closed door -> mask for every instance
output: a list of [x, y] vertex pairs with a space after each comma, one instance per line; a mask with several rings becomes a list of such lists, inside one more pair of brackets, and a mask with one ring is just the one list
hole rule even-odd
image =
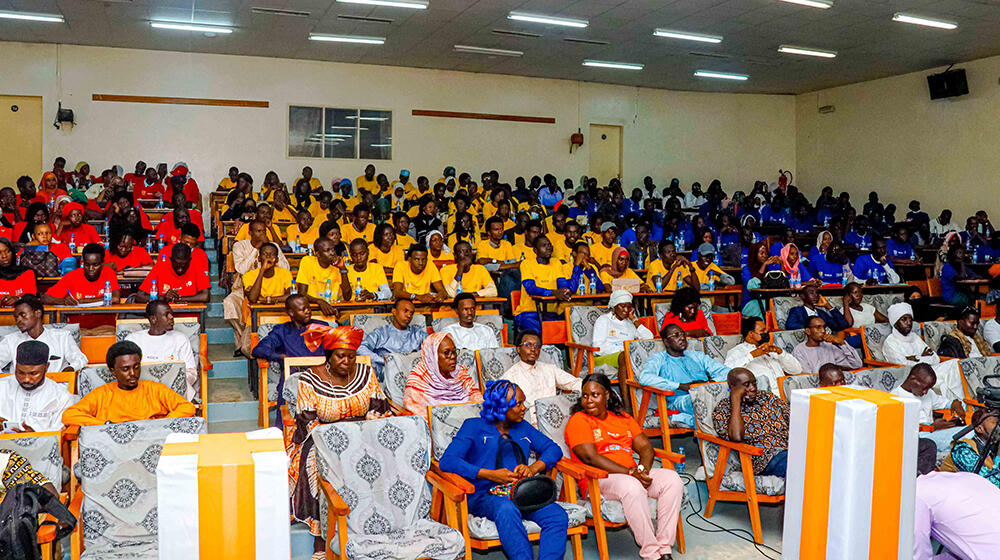
[[15, 186], [17, 178], [23, 175], [29, 175], [38, 183], [42, 167], [42, 98], [31, 96], [14, 96], [0, 95], [0, 136], [4, 141], [4, 149], [0, 151], [0, 187]]
[[622, 126], [604, 125], [590, 124], [590, 149], [589, 176], [596, 178], [601, 186], [607, 185], [612, 178], [621, 178], [622, 168]]

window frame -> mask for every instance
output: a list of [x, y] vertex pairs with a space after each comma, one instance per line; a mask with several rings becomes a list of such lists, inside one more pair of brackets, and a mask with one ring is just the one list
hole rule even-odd
[[[361, 149], [360, 142], [361, 133], [360, 128], [360, 111], [375, 111], [386, 112], [390, 114], [390, 127], [394, 129], [394, 109], [386, 108], [351, 106], [332, 106], [303, 103], [287, 103], [284, 124], [286, 135], [285, 145], [286, 149], [286, 159], [290, 160], [321, 161], [361, 161], [360, 153]], [[357, 111], [358, 119], [358, 125], [355, 129], [356, 134], [354, 156], [350, 158], [332, 157], [325, 157], [325, 143], [320, 143], [320, 157], [298, 156], [290, 156], [290, 137], [289, 120], [292, 107], [300, 108], [321, 109], [321, 135], [325, 131], [326, 111], [328, 109]], [[390, 157], [386, 159], [364, 158], [366, 161], [393, 162], [394, 147], [390, 147]]]

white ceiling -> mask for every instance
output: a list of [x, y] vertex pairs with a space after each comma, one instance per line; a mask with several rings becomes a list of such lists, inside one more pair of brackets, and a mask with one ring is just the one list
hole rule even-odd
[[[557, 78], [681, 90], [768, 93], [798, 93], [904, 73], [1000, 54], [1000, 0], [836, 0], [833, 9], [821, 10], [770, 0], [432, 0], [428, 10], [416, 10], [347, 4], [329, 0], [0, 0], [0, 9], [60, 13], [66, 17], [66, 24], [31, 23], [0, 20], [0, 40], [73, 44], [307, 59]], [[235, 33], [210, 37], [195, 33], [150, 29], [150, 19], [234, 25]], [[507, 20], [510, 10], [586, 19], [591, 23], [585, 30]], [[958, 30], [945, 31], [892, 22], [890, 17], [898, 10], [958, 22]], [[310, 32], [380, 36], [388, 38], [382, 47], [307, 41]], [[725, 36], [719, 45], [656, 38], [651, 33], [658, 27]], [[494, 57], [453, 52], [455, 43], [524, 51], [522, 58]], [[839, 51], [837, 59], [818, 59], [777, 53], [780, 43]], [[645, 63], [640, 72], [581, 67], [583, 59]], [[751, 80], [739, 83], [694, 78], [697, 69], [745, 73]], [[252, 6], [309, 11], [308, 18], [254, 14]], [[540, 34], [540, 38], [498, 35], [492, 30], [509, 30]], [[389, 23], [359, 22], [338, 16], [362, 16], [393, 20]], [[570, 43], [567, 38], [605, 41], [607, 45]]]

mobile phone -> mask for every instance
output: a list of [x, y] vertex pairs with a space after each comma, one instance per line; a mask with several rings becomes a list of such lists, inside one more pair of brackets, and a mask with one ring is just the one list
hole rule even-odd
[[2, 431], [7, 432], [12, 431], [16, 428], [17, 429], [21, 429], [21, 423], [9, 421], [4, 421], [2, 424]]

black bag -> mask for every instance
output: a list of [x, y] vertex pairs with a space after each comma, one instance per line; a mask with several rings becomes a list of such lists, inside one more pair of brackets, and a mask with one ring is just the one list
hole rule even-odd
[[[77, 522], [66, 506], [59, 501], [58, 497], [39, 485], [30, 482], [9, 487], [0, 506], [0, 558], [7, 560], [41, 560], [41, 554], [37, 539], [39, 514], [49, 513], [65, 526], [57, 526], [54, 543], [72, 532]], [[55, 524], [49, 520], [42, 524]]]
[[782, 271], [772, 270], [765, 273], [761, 280], [761, 287], [767, 289], [788, 289], [790, 286], [787, 276]]
[[35, 271], [36, 278], [43, 277], [50, 278], [59, 277], [59, 260], [51, 251], [33, 251], [27, 250], [31, 247], [26, 247], [19, 258], [19, 264], [24, 267]]
[[[542, 475], [538, 475], [522, 479], [513, 485], [509, 483], [495, 486], [489, 491], [495, 495], [508, 497], [522, 513], [532, 513], [555, 502], [558, 495], [558, 487], [552, 478]], [[502, 469], [502, 450], [504, 445], [508, 444], [512, 447], [516, 459], [519, 465], [528, 465], [522, 449], [506, 434], [503, 434], [499, 443], [496, 457], [495, 468]]]

